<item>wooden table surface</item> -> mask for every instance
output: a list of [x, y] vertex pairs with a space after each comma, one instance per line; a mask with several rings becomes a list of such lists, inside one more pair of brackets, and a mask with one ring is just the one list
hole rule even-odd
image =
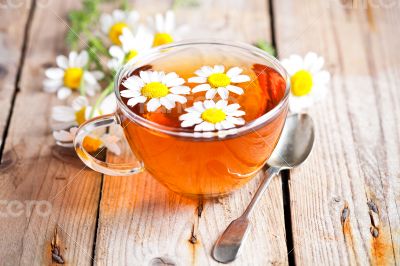
[[[400, 2], [387, 0], [195, 0], [193, 5], [176, 5], [178, 23], [190, 24], [193, 37], [210, 37], [249, 42], [265, 39], [275, 44], [280, 59], [295, 53], [303, 54], [314, 51], [325, 57], [332, 79], [329, 95], [323, 104], [317, 105], [310, 111], [316, 126], [316, 144], [309, 160], [300, 168], [275, 179], [252, 216], [252, 229], [241, 256], [231, 265], [256, 265], [285, 264], [295, 265], [400, 265], [400, 91], [398, 87], [400, 83]], [[57, 244], [66, 265], [217, 265], [210, 255], [213, 243], [228, 224], [242, 212], [256, 189], [259, 177], [229, 197], [213, 201], [189, 200], [168, 191], [146, 173], [130, 177], [116, 177], [104, 176], [84, 167], [72, 152], [56, 147], [50, 129], [50, 108], [59, 103], [55, 96], [42, 92], [43, 70], [54, 64], [56, 55], [68, 52], [64, 40], [68, 27], [67, 12], [80, 6], [80, 1], [38, 0], [0, 1], [0, 148], [0, 265], [38, 265], [55, 263], [51, 246], [57, 228]], [[165, 11], [173, 5], [173, 1], [135, 0], [132, 5], [144, 15]], [[107, 161], [125, 160], [109, 155]]]

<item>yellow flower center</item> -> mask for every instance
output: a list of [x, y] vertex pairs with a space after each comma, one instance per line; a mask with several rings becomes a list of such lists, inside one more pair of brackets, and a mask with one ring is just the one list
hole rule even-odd
[[129, 50], [129, 54], [128, 52], [125, 57], [125, 61], [129, 61], [130, 60], [138, 55], [138, 52], [135, 50], [131, 50], [130, 52]]
[[208, 78], [208, 82], [212, 87], [216, 88], [221, 87], [225, 87], [229, 85], [230, 83], [230, 79], [226, 74], [222, 73], [213, 73], [215, 74], [211, 74]]
[[124, 28], [128, 27], [128, 25], [126, 23], [122, 22], [117, 22], [110, 28], [109, 33], [109, 37], [112, 42], [117, 45], [121, 45], [121, 40], [120, 42], [119, 38], [122, 33]]
[[147, 84], [141, 89], [141, 91], [142, 95], [151, 98], [159, 98], [163, 97], [167, 95], [169, 91], [167, 86], [159, 82], [151, 82]]
[[171, 35], [167, 33], [156, 33], [154, 37], [153, 44], [154, 47], [166, 44], [172, 43], [173, 41], [173, 39]]
[[83, 70], [82, 68], [72, 67], [73, 68], [68, 68], [65, 70], [64, 77], [64, 85], [69, 88], [74, 89], [78, 89], [80, 86], [81, 81], [83, 74]]
[[79, 110], [75, 112], [75, 120], [77, 121], [78, 125], [79, 125], [83, 124], [86, 120], [86, 116], [85, 115], [86, 111], [86, 107], [84, 107]]
[[95, 138], [90, 136], [86, 136], [83, 141], [83, 144], [82, 144], [84, 148], [87, 152], [92, 153], [96, 151], [101, 147], [102, 143], [102, 142], [99, 138]]
[[304, 70], [300, 70], [294, 74], [291, 78], [291, 90], [294, 96], [303, 96], [309, 94], [313, 86], [313, 81], [312, 74], [308, 71]]
[[206, 110], [201, 114], [201, 118], [205, 121], [215, 124], [225, 120], [226, 116], [222, 109], [214, 108], [210, 108]]

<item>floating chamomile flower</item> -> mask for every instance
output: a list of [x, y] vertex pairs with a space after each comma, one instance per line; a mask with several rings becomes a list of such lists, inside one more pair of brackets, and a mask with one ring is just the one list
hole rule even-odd
[[131, 59], [135, 57], [139, 54], [144, 52], [152, 47], [153, 40], [153, 36], [144, 26], [139, 26], [135, 34], [135, 36], [130, 29], [126, 28], [123, 29], [122, 34], [119, 38], [121, 42], [122, 47], [115, 45], [109, 48], [109, 52], [112, 57], [108, 63], [108, 67], [111, 69], [117, 70], [124, 64]]
[[149, 18], [149, 24], [152, 29], [154, 33], [153, 47], [166, 44], [171, 43], [177, 40], [184, 31], [187, 31], [187, 26], [185, 25], [176, 28], [175, 14], [172, 10], [168, 10], [164, 16], [158, 12], [154, 18]]
[[196, 131], [204, 131], [225, 130], [229, 129], [234, 128], [238, 125], [245, 125], [245, 120], [239, 117], [245, 115], [244, 111], [239, 110], [240, 106], [239, 104], [232, 104], [228, 105], [228, 102], [224, 100], [220, 100], [216, 103], [212, 100], [206, 100], [203, 102], [199, 101], [194, 103], [192, 107], [184, 109], [187, 113], [180, 116], [178, 119], [182, 121], [181, 126], [184, 127], [190, 127], [195, 126], [194, 129]]
[[321, 99], [326, 95], [330, 79], [330, 73], [322, 69], [324, 64], [324, 58], [312, 52], [306, 54], [304, 59], [298, 55], [292, 55], [287, 59], [282, 60], [282, 64], [289, 73], [291, 81], [291, 91], [289, 101], [290, 110], [293, 112], [299, 112], [309, 107], [313, 104]]
[[62, 55], [57, 56], [56, 61], [59, 68], [50, 68], [45, 71], [46, 78], [43, 83], [44, 91], [49, 92], [57, 92], [58, 98], [62, 100], [67, 98], [71, 94], [73, 90], [79, 90], [83, 87], [86, 94], [90, 96], [94, 96], [96, 92], [100, 90], [100, 86], [98, 80], [102, 79], [104, 75], [101, 71], [89, 71], [85, 69], [88, 62], [88, 54], [86, 50], [79, 53], [71, 51], [68, 58]]
[[186, 86], [181, 86], [186, 82], [174, 72], [166, 74], [162, 71], [140, 71], [139, 76], [132, 76], [125, 80], [122, 84], [127, 89], [120, 92], [121, 96], [125, 98], [129, 98], [127, 105], [132, 107], [139, 103], [144, 103], [149, 99], [146, 105], [148, 112], [156, 111], [160, 106], [164, 106], [168, 110], [174, 108], [177, 102], [182, 104], [187, 102], [187, 98], [181, 94], [190, 94], [190, 88]]
[[223, 65], [215, 65], [214, 67], [206, 66], [201, 67], [199, 70], [195, 71], [196, 77], [189, 78], [188, 81], [192, 83], [203, 83], [200, 85], [198, 85], [192, 89], [192, 92], [195, 93], [203, 91], [206, 91], [206, 99], [213, 99], [217, 92], [223, 100], [228, 99], [229, 91], [240, 95], [244, 93], [243, 89], [239, 87], [231, 84], [234, 83], [241, 83], [250, 81], [250, 77], [246, 75], [241, 75], [242, 69], [238, 67], [233, 67], [229, 69], [226, 73], [224, 73], [225, 69]]
[[100, 19], [102, 31], [107, 34], [112, 43], [116, 45], [121, 45], [120, 36], [123, 32], [123, 28], [128, 28], [132, 31], [136, 26], [137, 21], [138, 23], [139, 17], [139, 13], [135, 11], [124, 11], [117, 9], [112, 12], [112, 14], [103, 14]]
[[[95, 152], [101, 148], [106, 147], [110, 151], [117, 155], [120, 155], [121, 151], [120, 147], [117, 143], [120, 139], [116, 136], [108, 134], [104, 134], [100, 136], [92, 135], [85, 137], [83, 142], [83, 146], [85, 150], [91, 153]], [[56, 141], [56, 144], [63, 147], [73, 147], [73, 143], [76, 133], [78, 129], [77, 127], [73, 127], [68, 130], [62, 130], [54, 131], [53, 136]]]

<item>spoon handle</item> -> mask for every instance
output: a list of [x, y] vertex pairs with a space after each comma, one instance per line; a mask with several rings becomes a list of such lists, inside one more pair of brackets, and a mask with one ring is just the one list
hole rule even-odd
[[279, 174], [279, 173], [281, 169], [277, 167], [271, 167], [265, 172], [266, 176], [261, 183], [254, 196], [246, 209], [242, 215], [241, 218], [248, 218], [255, 206], [256, 205], [274, 177]]

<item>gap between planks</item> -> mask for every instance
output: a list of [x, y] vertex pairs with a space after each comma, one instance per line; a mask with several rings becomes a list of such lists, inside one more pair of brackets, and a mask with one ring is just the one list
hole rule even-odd
[[21, 49], [21, 52], [19, 60], [15, 78], [14, 86], [10, 101], [11, 102], [10, 107], [6, 121], [5, 127], [3, 133], [0, 144], [0, 166], [3, 162], [2, 159], [5, 145], [7, 138], [10, 124], [14, 109], [15, 102], [17, 95], [19, 91], [19, 84], [23, 67], [25, 60], [26, 53], [27, 47], [29, 40], [29, 34], [31, 26], [31, 22], [33, 18], [36, 7], [36, 0], [32, 0], [29, 7], [29, 11], [27, 19], [25, 24]]

